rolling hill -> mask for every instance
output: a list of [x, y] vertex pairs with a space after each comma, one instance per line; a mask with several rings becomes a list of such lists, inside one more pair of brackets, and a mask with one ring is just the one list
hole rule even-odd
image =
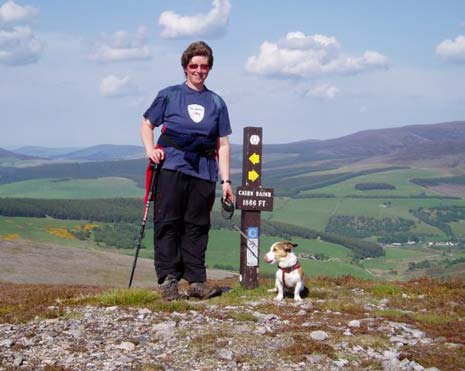
[[[398, 154], [401, 158], [404, 153], [425, 153], [425, 149], [434, 150], [434, 156], [441, 156], [450, 155], [450, 146], [454, 145], [455, 153], [465, 154], [465, 121], [452, 122], [426, 125], [412, 125], [401, 127], [361, 131], [353, 134], [334, 139], [317, 141], [309, 140], [285, 144], [263, 146], [267, 153], [294, 153], [301, 160], [344, 158], [354, 160], [364, 159], [372, 157]], [[395, 162], [396, 157], [392, 157], [390, 161]]]
[[81, 148], [75, 147], [69, 147], [53, 148], [38, 146], [25, 146], [18, 148], [16, 148], [12, 151], [15, 153], [19, 153], [30, 156], [45, 158], [50, 159], [54, 158], [58, 158], [62, 155], [72, 152], [78, 151]]
[[24, 160], [28, 160], [35, 159], [38, 157], [32, 156], [31, 156], [10, 151], [0, 148], [0, 161], [6, 159]]
[[[309, 140], [285, 144], [263, 145], [264, 159], [263, 172], [268, 185], [281, 190], [281, 194], [295, 195], [306, 189], [312, 189], [356, 176], [363, 175], [365, 171], [376, 172], [384, 169], [409, 166], [438, 169], [445, 175], [465, 175], [465, 121], [425, 125], [412, 125], [402, 127], [363, 131], [335, 139], [315, 141]], [[86, 179], [104, 177], [120, 177], [132, 179], [139, 185], [143, 184], [144, 172], [146, 163], [142, 146], [100, 145], [65, 154], [60, 154], [60, 158], [79, 163], [50, 163], [27, 168], [7, 167], [0, 168], [0, 184], [10, 183], [32, 179], [57, 178], [67, 178]], [[232, 145], [232, 175], [235, 185], [240, 183], [242, 150], [240, 145]], [[4, 156], [13, 154], [4, 150]]]
[[124, 160], [140, 158], [145, 157], [145, 151], [142, 146], [130, 145], [117, 145], [104, 144], [83, 148], [54, 148], [35, 146], [27, 146], [19, 148], [14, 153], [22, 153], [31, 156], [46, 158], [50, 160], [86, 161], [101, 161]]
[[103, 144], [82, 149], [59, 156], [60, 159], [71, 160], [98, 161], [102, 161], [125, 160], [141, 158], [145, 157], [145, 151], [142, 146], [130, 145], [117, 145]]
[[[447, 163], [453, 162], [452, 157], [456, 156], [460, 159], [465, 156], [465, 121], [457, 121], [436, 124], [412, 125], [400, 127], [361, 131], [356, 133], [333, 139], [325, 140], [306, 140], [283, 144], [264, 145], [263, 151], [268, 169], [292, 164], [298, 166], [303, 163], [318, 161], [330, 161], [339, 160], [336, 165], [351, 163], [372, 158], [393, 164], [404, 164], [427, 159], [448, 158]], [[23, 147], [17, 150], [22, 154], [4, 150], [0, 150], [0, 158], [5, 156], [28, 159], [29, 156], [72, 161], [111, 161], [136, 159], [145, 157], [143, 146], [133, 145], [117, 145], [103, 144], [77, 150], [63, 148], [57, 149], [41, 147]], [[233, 165], [239, 167], [242, 153], [241, 145], [232, 144]]]

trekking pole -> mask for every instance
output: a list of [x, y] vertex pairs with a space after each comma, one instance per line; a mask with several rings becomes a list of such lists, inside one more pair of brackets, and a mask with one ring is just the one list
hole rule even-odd
[[132, 282], [136, 267], [138, 257], [141, 246], [142, 240], [144, 236], [145, 228], [148, 216], [150, 205], [151, 200], [153, 196], [155, 178], [156, 176], [157, 164], [151, 161], [152, 172], [149, 185], [149, 190], [146, 202], [145, 203], [144, 212], [141, 225], [139, 237], [137, 242], [137, 246], [132, 267], [128, 288], [131, 288]]

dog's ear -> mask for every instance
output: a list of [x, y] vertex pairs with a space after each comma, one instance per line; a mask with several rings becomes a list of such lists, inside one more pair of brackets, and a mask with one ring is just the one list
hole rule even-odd
[[285, 241], [284, 243], [284, 247], [286, 251], [290, 251], [293, 247], [294, 248], [298, 246], [298, 244], [293, 243], [289, 241]]

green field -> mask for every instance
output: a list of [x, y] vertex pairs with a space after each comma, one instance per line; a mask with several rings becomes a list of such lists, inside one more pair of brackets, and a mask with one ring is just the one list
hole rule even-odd
[[[275, 197], [273, 212], [262, 212], [262, 219], [297, 225], [316, 230], [324, 231], [330, 218], [337, 215], [370, 217], [378, 219], [387, 218], [404, 218], [415, 222], [409, 232], [422, 237], [426, 241], [445, 241], [448, 237], [439, 229], [417, 219], [409, 210], [452, 206], [465, 206], [465, 200], [444, 198], [410, 182], [411, 178], [427, 178], [440, 176], [439, 172], [417, 169], [402, 169], [375, 173], [361, 176], [336, 184], [306, 192], [306, 194], [333, 194], [334, 198], [304, 198], [294, 199], [286, 197]], [[386, 256], [372, 259], [366, 259], [358, 263], [352, 262], [352, 252], [344, 247], [322, 241], [293, 238], [299, 245], [296, 250], [307, 255], [324, 254], [330, 258], [326, 261], [302, 259], [302, 264], [307, 275], [344, 275], [349, 274], [366, 278], [408, 278], [410, 274], [407, 270], [409, 262], [445, 259], [444, 251], [413, 246], [403, 247], [385, 247]], [[125, 178], [71, 179], [50, 179], [34, 180], [0, 185], [0, 197], [79, 199], [118, 197], [135, 197], [142, 198], [143, 192], [133, 181]], [[82, 221], [65, 221], [52, 219], [10, 218], [0, 216], [0, 238], [22, 238], [33, 241], [46, 242], [85, 248], [102, 248], [91, 242], [64, 238], [59, 232], [86, 223]], [[238, 271], [240, 235], [236, 232], [228, 230], [212, 230], [207, 257], [207, 266], [212, 267], [223, 267]], [[381, 190], [359, 191], [353, 187], [358, 183], [387, 183], [395, 186], [396, 190]], [[465, 220], [450, 223], [451, 228], [457, 238], [465, 238]], [[281, 238], [266, 236], [261, 237], [261, 256], [265, 253], [271, 244]], [[264, 274], [273, 274], [275, 267], [260, 263], [260, 271]], [[153, 230], [147, 230], [144, 242], [145, 246], [152, 246]], [[447, 258], [452, 259], [463, 256], [465, 252], [456, 250], [448, 253]], [[152, 247], [141, 251], [141, 256], [153, 258]], [[134, 250], [109, 248], [113, 251], [133, 255]], [[437, 196], [437, 198], [399, 198], [413, 195]], [[380, 196], [377, 198], [347, 198], [348, 195]], [[377, 236], [369, 236], [368, 240], [375, 241]], [[219, 202], [216, 202], [215, 209], [219, 209]]]
[[[302, 259], [303, 267], [309, 275], [320, 275], [327, 274], [332, 276], [336, 275], [353, 274], [359, 277], [366, 277], [367, 273], [362, 269], [354, 265], [350, 264], [352, 254], [350, 250], [344, 247], [322, 241], [295, 238], [291, 241], [298, 244], [295, 253], [304, 253], [312, 255], [317, 254], [325, 254], [334, 260], [326, 262], [318, 262]], [[240, 235], [238, 232], [225, 230], [212, 230], [210, 234], [209, 246], [206, 259], [207, 265], [212, 268], [221, 266], [225, 267], [229, 266], [234, 268], [233, 270], [239, 272], [240, 256]], [[279, 240], [275, 237], [265, 236], [260, 239], [260, 244], [261, 259], [273, 243]], [[276, 267], [268, 265], [261, 261], [260, 266], [261, 271], [267, 274], [271, 274], [276, 271]], [[149, 230], [144, 240], [145, 246], [152, 246], [153, 232]], [[153, 251], [148, 249], [141, 253], [142, 257], [153, 258]], [[311, 266], [311, 270], [304, 268]], [[324, 273], [326, 269], [328, 273]]]
[[[356, 216], [362, 216], [380, 219], [385, 218], [403, 218], [414, 221], [415, 225], [411, 229], [411, 233], [427, 236], [430, 241], [444, 240], [448, 237], [440, 230], [417, 219], [409, 210], [421, 207], [428, 208], [451, 206], [465, 206], [465, 199], [451, 199], [443, 198], [409, 181], [413, 178], [429, 178], [439, 176], [438, 172], [428, 170], [412, 169], [403, 169], [401, 170], [393, 170], [361, 176], [322, 188], [301, 193], [306, 195], [333, 194], [335, 198], [301, 198], [297, 199], [285, 198], [279, 198], [275, 200], [275, 208], [273, 213], [266, 215], [266, 219], [294, 224], [317, 230], [324, 230], [330, 218], [337, 215]], [[380, 190], [360, 191], [354, 188], [356, 183], [388, 183], [395, 186], [396, 190]], [[465, 234], [462, 223], [455, 223], [452, 227], [457, 236], [461, 236]], [[422, 196], [420, 195], [435, 196], [439, 198], [394, 198], [397, 197]], [[378, 197], [374, 198], [346, 198], [350, 195]]]
[[[0, 217], [0, 238], [14, 240], [19, 238], [41, 242], [59, 244], [85, 248], [99, 248], [96, 244], [57, 236], [46, 229], [52, 228], [63, 230], [73, 228], [86, 223], [81, 221], [66, 221], [50, 219]], [[350, 263], [351, 252], [344, 247], [324, 242], [313, 240], [308, 240], [296, 238], [294, 242], [299, 244], [296, 253], [303, 252], [310, 254], [324, 253], [334, 260], [323, 262], [318, 262], [302, 259], [302, 264], [308, 275], [340, 275], [351, 274], [361, 277], [367, 277], [367, 273], [362, 269]], [[213, 268], [217, 266], [231, 266], [235, 272], [239, 272], [240, 252], [240, 236], [237, 232], [225, 230], [211, 230], [209, 246], [207, 254], [207, 266]], [[261, 259], [271, 244], [277, 241], [276, 237], [262, 236], [261, 241]], [[277, 270], [275, 266], [268, 265], [260, 261], [261, 273], [272, 274]], [[152, 246], [153, 231], [148, 229], [144, 241], [145, 246]], [[141, 249], [140, 257], [153, 258], [153, 248]], [[134, 249], [116, 249], [110, 248], [109, 250], [130, 255], [134, 254]]]
[[58, 220], [46, 218], [34, 218], [12, 217], [6, 217], [0, 216], [0, 238], [12, 240], [18, 239], [20, 238], [40, 242], [47, 242], [73, 246], [80, 246], [84, 245], [80, 241], [73, 239], [62, 238], [47, 231], [47, 228], [58, 228], [63, 229], [72, 228], [79, 223], [83, 224], [83, 222]]
[[101, 198], [130, 197], [143, 197], [144, 191], [138, 187], [134, 181], [125, 178], [111, 177], [106, 178], [88, 179], [71, 179], [67, 178], [59, 179], [41, 179], [24, 181], [0, 185], [0, 197], [42, 198], [51, 199], [78, 199]]
[[[385, 247], [386, 256], [372, 259], [366, 259], [359, 263], [352, 262], [352, 255], [351, 251], [341, 246], [317, 240], [311, 240], [299, 238], [295, 238], [291, 240], [299, 245], [294, 252], [308, 255], [323, 254], [328, 256], [330, 260], [318, 261], [301, 258], [301, 264], [307, 276], [317, 276], [324, 275], [333, 276], [352, 275], [358, 277], [372, 279], [395, 279], [408, 278], [407, 270], [409, 262], [417, 262], [427, 259], [438, 260], [444, 258], [441, 250], [436, 250], [417, 247]], [[65, 221], [46, 218], [22, 218], [0, 217], [0, 238], [11, 240], [22, 239], [90, 249], [103, 249], [92, 242], [70, 239], [59, 235], [69, 228], [76, 228], [87, 223], [83, 221]], [[234, 231], [224, 230], [211, 230], [206, 262], [209, 268], [221, 268], [235, 272], [239, 272], [240, 242], [240, 234]], [[276, 266], [265, 264], [262, 258], [268, 250], [270, 245], [279, 239], [265, 235], [261, 237], [260, 258], [260, 273], [269, 277], [276, 272]], [[142, 257], [153, 259], [153, 231], [148, 228], [144, 241], [148, 249], [142, 249], [140, 255]], [[104, 249], [111, 251], [129, 255], [134, 255], [134, 249], [117, 249], [109, 247]], [[454, 251], [446, 257], [451, 259], [465, 256], [465, 251]]]
[[[336, 198], [311, 198], [293, 199], [284, 197], [275, 199], [274, 211], [270, 213], [262, 213], [262, 218], [277, 221], [298, 225], [317, 230], [324, 230], [331, 216], [339, 215], [372, 217], [380, 219], [399, 217], [415, 221], [415, 225], [411, 228], [411, 233], [427, 236], [431, 241], [442, 240], [446, 238], [443, 232], [416, 219], [408, 210], [421, 207], [428, 208], [446, 206], [465, 206], [465, 200], [438, 198], [431, 199], [423, 198], [406, 199], [400, 198], [389, 198], [389, 196], [433, 195], [423, 187], [410, 183], [409, 179], [434, 177], [441, 174], [435, 171], [415, 169], [404, 169], [400, 170], [391, 170], [361, 176], [319, 189], [307, 192], [307, 194], [334, 194]], [[0, 185], [0, 197], [60, 198], [81, 199], [115, 197], [143, 197], [143, 190], [137, 187], [133, 181], [125, 178], [71, 179], [56, 179], [34, 180]], [[396, 186], [396, 190], [383, 190], [359, 191], [354, 188], [355, 183], [371, 182], [388, 183]], [[452, 227], [457, 236], [463, 236], [465, 233], [461, 223], [455, 223]], [[380, 196], [379, 198], [365, 199], [345, 198], [349, 195], [363, 195]]]
[[[307, 194], [324, 193], [333, 194], [339, 197], [350, 195], [386, 195], [395, 196], [418, 195], [423, 193], [427, 195], [435, 195], [435, 193], [431, 192], [420, 186], [411, 183], [409, 179], [418, 178], [432, 178], [440, 176], [440, 173], [431, 170], [413, 169], [403, 169], [399, 170], [393, 170], [365, 175], [359, 176], [339, 183], [315, 190], [304, 191], [302, 194]], [[373, 190], [361, 191], [356, 189], [355, 186], [358, 183], [384, 183], [391, 184], [397, 188], [393, 190]]]
[[464, 220], [460, 220], [462, 221], [450, 223], [450, 227], [451, 226], [453, 232], [457, 238], [465, 238], [465, 222]]
[[383, 202], [387, 200], [379, 199], [326, 198], [310, 198], [306, 199], [280, 199], [276, 200], [277, 207], [271, 215], [265, 217], [268, 219], [302, 226], [318, 230], [324, 230], [331, 216], [337, 215], [364, 216], [377, 218], [381, 219], [387, 217], [393, 218], [400, 217], [411, 220], [416, 222], [415, 227], [411, 230], [415, 233], [431, 235], [435, 235], [440, 239], [444, 239], [445, 237], [443, 232], [434, 227], [424, 223], [413, 216], [408, 210], [420, 207], [427, 208], [445, 206], [465, 206], [465, 200], [443, 199], [390, 199], [390, 207], [385, 207]]

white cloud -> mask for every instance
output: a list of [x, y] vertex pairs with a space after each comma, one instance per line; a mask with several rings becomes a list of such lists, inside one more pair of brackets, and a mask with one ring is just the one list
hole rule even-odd
[[366, 51], [361, 57], [355, 57], [343, 54], [336, 38], [317, 34], [308, 36], [300, 32], [289, 32], [285, 38], [276, 43], [266, 41], [261, 45], [259, 55], [249, 57], [246, 64], [246, 70], [253, 74], [268, 76], [299, 77], [312, 77], [333, 74], [353, 74], [375, 69], [386, 68], [390, 65], [387, 57], [375, 51]]
[[316, 99], [327, 100], [331, 100], [335, 98], [340, 92], [340, 90], [336, 87], [332, 85], [328, 84], [321, 84], [313, 87], [308, 90], [306, 94], [308, 96]]
[[144, 27], [140, 27], [134, 35], [125, 30], [118, 31], [111, 35], [103, 34], [101, 35], [101, 39], [94, 44], [92, 53], [89, 55], [89, 59], [99, 62], [112, 62], [132, 60], [144, 60], [151, 59], [150, 49], [145, 44], [147, 29]]
[[441, 42], [436, 48], [436, 54], [439, 56], [444, 58], [448, 61], [454, 63], [465, 63], [465, 36], [459, 35], [453, 40], [447, 39]]
[[12, 1], [6, 1], [0, 8], [0, 23], [8, 23], [28, 20], [38, 15], [39, 11], [35, 8], [30, 6], [23, 6], [19, 5]]
[[0, 29], [0, 63], [7, 65], [24, 65], [37, 62], [43, 49], [43, 44], [34, 35], [30, 27], [26, 26], [14, 26], [16, 27], [5, 29]]
[[124, 76], [120, 77], [115, 75], [110, 75], [102, 79], [100, 83], [100, 91], [103, 96], [111, 98], [117, 98], [137, 95], [139, 93], [139, 89], [129, 76]]
[[185, 16], [179, 15], [171, 11], [162, 12], [159, 18], [159, 24], [163, 29], [160, 35], [165, 38], [175, 38], [179, 39], [193, 37], [218, 37], [223, 35], [226, 31], [227, 24], [228, 24], [231, 5], [229, 0], [213, 0], [213, 7], [208, 14], [198, 14], [191, 16]]
[[289, 32], [284, 39], [281, 39], [278, 43], [279, 47], [290, 49], [321, 49], [323, 48], [328, 49], [332, 48], [339, 49], [340, 45], [334, 37], [329, 37], [322, 35], [318, 34], [306, 36], [303, 32], [298, 31], [296, 32]]

